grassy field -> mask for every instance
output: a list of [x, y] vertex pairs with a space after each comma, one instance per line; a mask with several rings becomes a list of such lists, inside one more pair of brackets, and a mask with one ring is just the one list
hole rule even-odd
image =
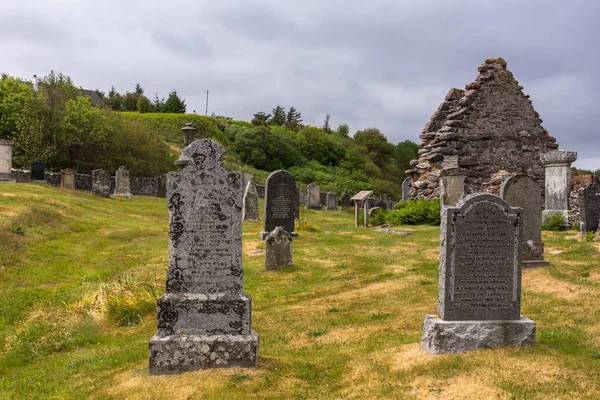
[[574, 232], [543, 232], [549, 267], [523, 272], [522, 314], [537, 322], [537, 344], [533, 347], [475, 351], [466, 354], [433, 356], [418, 350], [424, 315], [437, 312], [438, 226], [405, 226], [397, 229], [413, 231], [413, 236], [401, 236], [354, 227], [352, 212], [302, 211], [303, 228], [294, 242], [294, 267], [276, 272], [264, 271], [263, 243], [257, 239], [262, 223], [244, 223], [243, 250], [246, 292], [253, 297], [253, 329], [261, 335], [258, 367], [199, 371], [176, 376], [148, 376], [148, 341], [156, 331], [155, 298], [164, 292], [168, 241], [166, 200], [138, 195], [131, 200], [101, 199], [89, 193], [68, 191], [41, 185], [0, 183], [0, 398], [259, 399], [327, 398], [460, 399], [596, 399], [600, 397], [600, 256], [598, 242], [579, 241]]

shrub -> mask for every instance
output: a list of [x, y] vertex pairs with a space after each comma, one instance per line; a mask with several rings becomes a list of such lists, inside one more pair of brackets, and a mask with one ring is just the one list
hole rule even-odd
[[395, 209], [387, 213], [386, 212], [385, 222], [394, 225], [400, 225], [404, 224], [411, 225], [423, 224], [440, 225], [440, 206], [439, 199], [429, 200], [417, 199], [419, 200], [409, 200], [398, 204]]
[[386, 217], [388, 213], [385, 209], [380, 209], [375, 211], [373, 215], [369, 217], [369, 223], [373, 225], [381, 225], [385, 223], [386, 221]]
[[545, 216], [542, 225], [542, 230], [553, 231], [557, 231], [566, 229], [563, 213], [553, 213]]

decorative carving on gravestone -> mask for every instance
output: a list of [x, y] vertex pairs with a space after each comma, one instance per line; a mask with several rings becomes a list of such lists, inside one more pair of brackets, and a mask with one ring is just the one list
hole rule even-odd
[[327, 195], [327, 202], [326, 209], [329, 211], [337, 211], [338, 207], [338, 203], [336, 194], [332, 192], [329, 192], [325, 195]]
[[520, 315], [521, 297], [521, 250], [523, 211], [519, 208], [512, 208], [498, 196], [480, 193], [467, 196], [456, 205], [443, 207], [441, 213], [439, 283], [439, 300], [438, 315], [426, 315], [421, 348], [433, 354], [461, 352], [481, 348], [491, 348], [515, 345], [521, 346], [535, 344], [535, 322]]
[[580, 207], [580, 223], [581, 233], [584, 235], [589, 232], [597, 232], [599, 227], [600, 211], [600, 184], [595, 184], [588, 184], [579, 189]]
[[266, 236], [265, 245], [265, 270], [275, 270], [292, 265], [292, 237], [283, 227], [278, 226]]
[[259, 221], [259, 199], [258, 195], [254, 181], [250, 178], [247, 182], [246, 187], [244, 194], [243, 201], [243, 221]]
[[541, 189], [537, 182], [525, 175], [513, 175], [503, 181], [500, 192], [500, 197], [512, 207], [519, 207], [523, 209], [522, 216], [523, 229], [522, 248], [522, 262], [523, 268], [528, 268], [538, 266], [546, 265], [550, 262], [544, 260], [544, 246], [541, 236], [541, 228], [542, 204]]
[[[115, 190], [113, 194], [114, 197], [127, 198], [132, 198], [130, 186], [130, 179], [129, 172], [124, 166], [120, 166], [115, 175]], [[180, 156], [179, 162], [180, 160], [180, 166], [185, 165]], [[184, 153], [182, 151], [182, 156]]]
[[75, 172], [71, 169], [64, 169], [60, 171], [61, 177], [61, 184], [60, 186], [62, 189], [75, 190]]
[[307, 201], [306, 208], [309, 209], [321, 210], [322, 206], [321, 202], [320, 189], [320, 185], [312, 183], [307, 186]]
[[456, 205], [460, 198], [464, 195], [465, 189], [465, 171], [461, 169], [451, 169], [447, 170], [443, 170], [440, 179], [440, 207]]
[[92, 192], [100, 197], [106, 198], [110, 198], [110, 174], [106, 170], [102, 169], [92, 170]]
[[39, 161], [35, 161], [31, 163], [31, 181], [37, 183], [47, 183], [45, 179], [45, 163]]
[[409, 200], [410, 182], [410, 178], [405, 178], [405, 179], [402, 184], [402, 201], [406, 201]]
[[569, 207], [569, 199], [572, 183], [571, 165], [577, 158], [577, 153], [563, 150], [555, 150], [540, 155], [540, 159], [544, 165], [545, 169], [545, 206], [542, 213], [544, 217], [551, 214], [559, 213], [563, 215], [564, 225], [567, 226], [569, 217], [568, 213]]
[[349, 194], [348, 190], [344, 190], [341, 197], [341, 203], [342, 209], [346, 209], [351, 207], [352, 205], [352, 203], [350, 199], [351, 197]]
[[0, 181], [10, 182], [14, 182], [16, 180], [12, 174], [12, 155], [14, 142], [10, 140], [4, 139], [0, 139]]
[[295, 180], [292, 174], [287, 171], [278, 170], [271, 173], [267, 178], [265, 185], [264, 218], [264, 224], [263, 229], [260, 233], [260, 237], [263, 241], [269, 233], [273, 231], [276, 227], [280, 226], [293, 237], [298, 236], [294, 229], [295, 211], [295, 207], [297, 203], [296, 195], [297, 196]]
[[358, 227], [359, 225], [359, 210], [362, 205], [363, 211], [363, 226], [368, 228], [369, 207], [370, 209], [369, 197], [374, 191], [360, 191], [351, 198], [350, 200], [354, 202], [355, 206], [355, 226]]
[[167, 195], [169, 211], [169, 268], [167, 274], [167, 293], [158, 299], [158, 332], [149, 342], [149, 361], [151, 374], [173, 374], [205, 368], [240, 366], [255, 366], [258, 348], [258, 334], [251, 329], [251, 297], [244, 293], [244, 285], [242, 263], [242, 204], [244, 188], [242, 173], [235, 171], [229, 171], [222, 166], [220, 160], [225, 151], [223, 147], [210, 139], [196, 140], [184, 149], [190, 160], [179, 172], [168, 172]]

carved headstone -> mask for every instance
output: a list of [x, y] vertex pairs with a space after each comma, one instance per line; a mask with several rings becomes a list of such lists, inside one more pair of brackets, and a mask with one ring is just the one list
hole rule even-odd
[[303, 206], [307, 206], [307, 191], [305, 190], [299, 190], [299, 201]]
[[539, 156], [545, 168], [545, 208], [543, 211], [543, 216], [558, 213], [563, 214], [564, 226], [568, 225], [569, 195], [570, 195], [572, 179], [571, 169], [571, 165], [577, 158], [577, 153], [568, 151], [559, 150], [555, 150]]
[[247, 180], [246, 188], [244, 193], [243, 202], [243, 221], [259, 221], [259, 200], [258, 193], [256, 189], [256, 185], [252, 179]]
[[120, 166], [115, 175], [115, 190], [113, 196], [118, 197], [125, 198], [129, 198], [133, 197], [131, 193], [130, 184], [130, 179], [129, 172], [124, 166]]
[[213, 140], [204, 139], [194, 141], [184, 150], [190, 161], [177, 172], [168, 172], [167, 195], [169, 211], [169, 268], [167, 274], [167, 293], [158, 299], [158, 332], [149, 342], [151, 374], [173, 374], [205, 368], [239, 366], [255, 366], [258, 348], [258, 334], [251, 330], [251, 297], [244, 293], [244, 285], [242, 263], [242, 221], [243, 177], [240, 172], [227, 170], [219, 163], [225, 149]]
[[14, 182], [15, 180], [12, 174], [12, 155], [14, 142], [10, 140], [4, 139], [0, 139], [0, 181], [5, 181]]
[[588, 184], [580, 189], [580, 203], [581, 233], [585, 234], [589, 232], [597, 232], [599, 227], [600, 211], [600, 184]]
[[456, 205], [443, 207], [441, 215], [439, 281], [439, 299], [438, 316], [428, 315], [425, 319], [421, 348], [433, 354], [465, 351], [474, 349], [533, 344], [535, 340], [535, 323], [520, 315], [521, 295], [521, 272], [522, 208], [512, 208], [498, 196], [480, 193], [467, 196]]
[[110, 196], [110, 174], [106, 170], [102, 169], [92, 170], [92, 192], [100, 197], [109, 198]]
[[263, 229], [260, 233], [260, 238], [264, 240], [269, 233], [273, 231], [276, 227], [280, 226], [292, 236], [297, 236], [294, 230], [295, 210], [297, 202], [296, 196], [297, 196], [295, 180], [291, 173], [282, 170], [278, 170], [271, 173], [267, 178], [265, 185], [264, 218], [264, 224]]
[[542, 204], [541, 189], [537, 182], [525, 175], [514, 175], [507, 178], [502, 184], [500, 193], [500, 197], [504, 200], [512, 207], [519, 207], [523, 209], [522, 216], [523, 229], [522, 248], [522, 264], [524, 268], [539, 266], [550, 263], [544, 259], [544, 246], [541, 236], [541, 228]]
[[60, 186], [62, 189], [75, 190], [75, 172], [71, 169], [64, 169], [60, 171], [61, 177], [61, 186]]
[[35, 161], [31, 163], [31, 181], [34, 182], [46, 182], [45, 177], [45, 163], [37, 161]]
[[409, 195], [410, 187], [411, 181], [410, 183], [410, 178], [407, 178], [403, 181], [402, 186], [402, 201], [406, 201], [410, 198]]
[[336, 194], [332, 192], [328, 192], [327, 195], [327, 210], [330, 211], [336, 211], [338, 208], [338, 203]]
[[350, 199], [351, 197], [349, 194], [348, 190], [344, 190], [341, 197], [341, 203], [342, 209], [346, 209], [351, 207], [352, 205], [352, 203]]
[[267, 235], [265, 242], [265, 270], [275, 270], [292, 265], [292, 236], [281, 227], [279, 226]]
[[307, 201], [306, 208], [309, 209], [321, 210], [322, 206], [321, 202], [320, 189], [320, 185], [312, 183], [307, 186]]
[[465, 190], [465, 177], [464, 172], [460, 169], [453, 169], [449, 170], [443, 170], [440, 180], [440, 207], [456, 205], [459, 200], [463, 195]]

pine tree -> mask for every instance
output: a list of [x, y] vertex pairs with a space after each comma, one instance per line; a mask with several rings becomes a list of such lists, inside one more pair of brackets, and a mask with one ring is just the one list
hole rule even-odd
[[278, 105], [272, 111], [272, 117], [270, 121], [270, 125], [283, 126], [286, 121], [286, 116], [285, 109]]
[[137, 96], [140, 96], [144, 94], [144, 90], [139, 83], [137, 83], [134, 90], [134, 94]]
[[108, 94], [108, 102], [107, 102], [110, 108], [115, 111], [121, 111], [123, 106], [122, 103], [123, 103], [123, 99], [121, 95], [117, 92], [114, 86], [112, 86]]
[[173, 90], [169, 95], [165, 103], [164, 110], [168, 113], [182, 113], [182, 114], [186, 112], [186, 105], [184, 100], [179, 97], [176, 90]]
[[294, 107], [290, 107], [286, 117], [285, 127], [289, 129], [295, 130], [301, 127], [301, 122], [303, 121], [301, 117], [301, 113], [297, 111]]
[[165, 101], [164, 96], [161, 100], [161, 97], [160, 99], [158, 93], [155, 93], [155, 96], [152, 102], [152, 112], [159, 113], [165, 112], [164, 111], [165, 105]]

